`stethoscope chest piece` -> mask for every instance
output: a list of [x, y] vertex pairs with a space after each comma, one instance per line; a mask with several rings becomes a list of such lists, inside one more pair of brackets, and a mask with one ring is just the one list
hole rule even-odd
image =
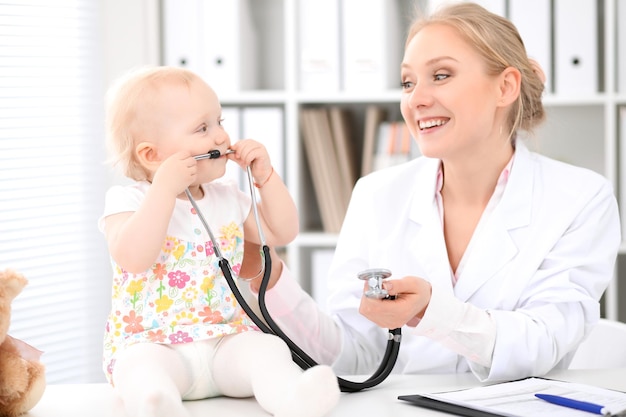
[[369, 269], [362, 271], [357, 275], [359, 279], [367, 281], [369, 288], [365, 292], [365, 296], [369, 298], [374, 298], [379, 299], [388, 298], [389, 296], [388, 292], [382, 287], [383, 280], [391, 276], [391, 271], [386, 269], [378, 268], [373, 269]]

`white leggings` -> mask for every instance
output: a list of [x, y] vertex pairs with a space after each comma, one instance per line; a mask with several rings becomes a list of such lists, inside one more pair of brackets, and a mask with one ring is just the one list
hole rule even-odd
[[[166, 416], [188, 416], [180, 400], [202, 399], [221, 395], [232, 397], [248, 397], [254, 395], [263, 409], [275, 415], [288, 415], [295, 410], [285, 410], [287, 394], [292, 392], [303, 374], [301, 370], [292, 360], [290, 351], [284, 342], [275, 336], [255, 331], [251, 331], [215, 339], [179, 345], [167, 345], [144, 343], [132, 345], [119, 354], [113, 373], [113, 382], [129, 416], [145, 417]], [[329, 369], [309, 380], [316, 392], [318, 384], [331, 384], [331, 390], [319, 396], [329, 396], [330, 400], [338, 396], [334, 374]], [[305, 413], [314, 416], [326, 412], [321, 410], [317, 413]], [[311, 391], [312, 387], [307, 387], [306, 391]]]

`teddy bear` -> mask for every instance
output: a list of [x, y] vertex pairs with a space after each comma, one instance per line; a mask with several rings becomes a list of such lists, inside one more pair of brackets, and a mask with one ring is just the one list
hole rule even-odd
[[45, 367], [40, 361], [41, 352], [25, 343], [8, 335], [11, 312], [11, 302], [22, 290], [29, 283], [24, 276], [12, 270], [0, 271], [0, 417], [15, 417], [23, 414], [30, 410], [39, 402], [45, 390], [46, 385], [45, 374]]

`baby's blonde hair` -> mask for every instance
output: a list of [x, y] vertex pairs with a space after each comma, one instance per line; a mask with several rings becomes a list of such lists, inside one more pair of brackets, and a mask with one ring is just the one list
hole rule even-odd
[[138, 143], [139, 127], [136, 122], [140, 109], [164, 81], [181, 83], [188, 86], [200, 77], [188, 70], [176, 67], [158, 66], [151, 66], [133, 69], [115, 81], [109, 89], [106, 95], [106, 134], [107, 146], [110, 153], [109, 162], [113, 165], [120, 165], [125, 176], [138, 181], [148, 179], [149, 175], [140, 164], [135, 154], [135, 148]]
[[469, 2], [463, 2], [449, 5], [437, 10], [429, 17], [420, 17], [415, 20], [409, 29], [406, 43], [407, 45], [420, 30], [429, 25], [436, 24], [447, 25], [457, 30], [460, 35], [480, 54], [484, 61], [489, 74], [498, 75], [508, 67], [516, 68], [521, 74], [520, 94], [510, 111], [507, 126], [511, 138], [515, 138], [518, 129], [530, 132], [545, 119], [545, 112], [542, 102], [542, 96], [544, 89], [545, 75], [536, 61], [529, 59], [522, 39], [516, 27], [508, 20], [489, 11], [477, 4]]

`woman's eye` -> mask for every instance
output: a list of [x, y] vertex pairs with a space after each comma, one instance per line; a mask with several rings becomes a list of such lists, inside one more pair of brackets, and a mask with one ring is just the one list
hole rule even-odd
[[441, 81], [446, 79], [450, 76], [447, 74], [435, 74], [434, 76], [434, 80], [437, 81]]
[[413, 83], [409, 81], [405, 81], [401, 82], [401, 88], [406, 89], [410, 89], [413, 85]]

